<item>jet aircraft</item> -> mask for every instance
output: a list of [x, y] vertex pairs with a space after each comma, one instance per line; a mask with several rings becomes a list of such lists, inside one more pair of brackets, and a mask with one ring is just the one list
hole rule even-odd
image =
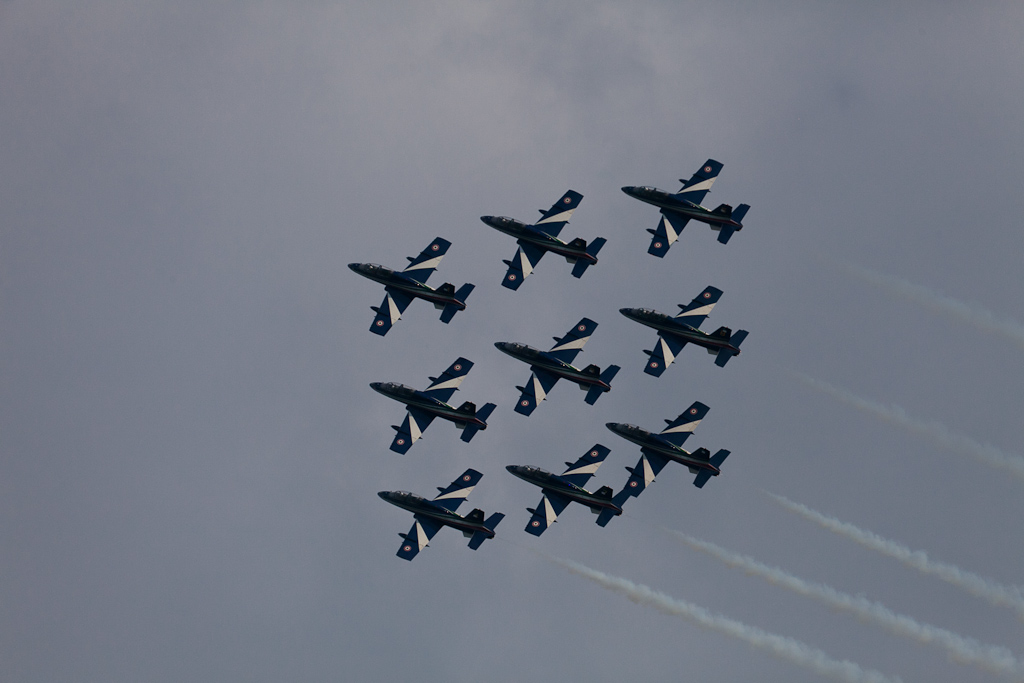
[[380, 307], [370, 306], [376, 315], [369, 331], [384, 336], [398, 320], [414, 298], [421, 298], [434, 304], [435, 308], [442, 311], [440, 318], [442, 322], [448, 324], [456, 313], [466, 309], [466, 299], [474, 288], [473, 284], [466, 283], [456, 291], [452, 283], [446, 283], [435, 289], [425, 284], [451, 245], [447, 240], [437, 236], [417, 257], [406, 257], [411, 263], [401, 272], [377, 264], [365, 263], [352, 263], [347, 266], [358, 274], [385, 285], [386, 295]]
[[377, 496], [388, 502], [414, 513], [414, 524], [408, 534], [400, 533], [403, 543], [396, 555], [410, 561], [421, 551], [444, 525], [462, 531], [465, 537], [470, 538], [469, 547], [475, 550], [486, 540], [495, 536], [495, 528], [504, 517], [503, 513], [494, 513], [485, 520], [483, 510], [475, 509], [466, 516], [459, 515], [456, 511], [459, 506], [469, 495], [482, 477], [481, 473], [469, 468], [446, 488], [438, 487], [439, 495], [432, 500], [404, 491], [380, 491]]
[[658, 331], [659, 339], [653, 350], [644, 351], [650, 358], [645, 368], [645, 373], [659, 377], [689, 341], [704, 348], [711, 354], [717, 356], [715, 364], [723, 368], [730, 358], [740, 353], [739, 346], [749, 333], [742, 329], [733, 334], [729, 327], [720, 327], [713, 333], [702, 332], [699, 328], [722, 295], [722, 290], [709, 286], [688, 304], [678, 304], [682, 311], [675, 317], [645, 308], [622, 308], [619, 312], [628, 318]]
[[447, 403], [473, 366], [471, 361], [460, 357], [438, 378], [430, 377], [431, 385], [423, 392], [395, 382], [376, 382], [369, 384], [375, 391], [407, 405], [407, 415], [401, 426], [391, 425], [397, 433], [389, 449], [404, 455], [436, 416], [455, 423], [456, 427], [462, 430], [461, 440], [469, 442], [477, 431], [487, 429], [486, 420], [496, 406], [492, 403], [487, 403], [479, 411], [472, 402], [465, 402], [456, 409]]
[[519, 247], [513, 261], [504, 260], [508, 270], [501, 285], [516, 291], [525, 278], [530, 275], [544, 254], [549, 251], [566, 258], [568, 262], [574, 264], [572, 275], [579, 279], [588, 267], [597, 263], [597, 254], [606, 242], [605, 238], [597, 238], [589, 245], [580, 237], [566, 243], [558, 239], [559, 232], [567, 223], [582, 199], [582, 195], [569, 189], [549, 210], [539, 210], [543, 217], [535, 224], [527, 224], [512, 218], [497, 216], [482, 216], [481, 220], [490, 227], [516, 238]]
[[648, 253], [658, 257], [664, 257], [670, 247], [678, 238], [688, 221], [692, 219], [707, 223], [712, 230], [719, 231], [718, 242], [726, 244], [734, 233], [742, 229], [742, 221], [750, 207], [741, 203], [735, 210], [729, 205], [723, 203], [712, 211], [700, 205], [723, 167], [722, 163], [709, 158], [705, 163], [688, 181], [680, 179], [684, 186], [675, 194], [649, 186], [627, 186], [620, 189], [630, 196], [660, 208], [662, 217], [656, 230], [647, 229], [653, 236]]
[[639, 496], [652, 482], [670, 460], [686, 465], [692, 474], [697, 474], [693, 484], [698, 488], [702, 488], [709, 478], [720, 474], [720, 467], [731, 451], [721, 449], [712, 456], [706, 448], [700, 448], [691, 453], [683, 449], [682, 445], [699, 424], [709, 410], [708, 406], [695, 401], [689, 408], [673, 420], [665, 420], [668, 425], [662, 432], [655, 434], [634, 425], [621, 423], [606, 423], [609, 429], [620, 436], [641, 446], [642, 457], [634, 468], [626, 467], [631, 475], [622, 493], [627, 492], [631, 496]]
[[517, 386], [521, 396], [515, 408], [516, 412], [529, 416], [561, 377], [578, 384], [580, 388], [587, 391], [585, 402], [593, 405], [602, 393], [611, 390], [610, 383], [620, 367], [610, 364], [603, 373], [597, 365], [592, 364], [581, 370], [571, 364], [598, 325], [588, 318], [583, 318], [562, 338], [555, 337], [555, 346], [546, 352], [521, 343], [509, 342], [498, 342], [494, 345], [504, 353], [530, 365], [533, 374], [525, 387]]
[[535, 467], [510, 465], [505, 468], [514, 475], [542, 489], [542, 498], [536, 509], [526, 508], [533, 515], [525, 529], [530, 534], [539, 536], [556, 521], [557, 516], [573, 501], [590, 507], [591, 511], [599, 515], [596, 523], [603, 527], [615, 516], [622, 514], [622, 502], [630, 496], [624, 492], [614, 499], [612, 488], [605, 486], [592, 493], [582, 488], [610, 453], [609, 449], [600, 444], [596, 444], [575, 462], [566, 462], [567, 468], [560, 476]]

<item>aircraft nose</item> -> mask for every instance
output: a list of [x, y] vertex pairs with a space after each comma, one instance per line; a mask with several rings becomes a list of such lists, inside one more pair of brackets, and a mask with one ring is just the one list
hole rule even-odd
[[515, 473], [517, 470], [517, 466], [513, 465], [508, 465], [510, 466], [506, 466], [506, 470], [510, 472], [511, 473]]
[[633, 317], [636, 309], [632, 308], [620, 308], [619, 311], [622, 314], [627, 317]]
[[351, 270], [356, 271], [358, 271], [361, 264], [357, 263], [352, 263], [348, 264], [348, 266]]
[[506, 351], [508, 346], [508, 342], [495, 342], [494, 345], [496, 348], [502, 351]]
[[608, 422], [610, 423], [606, 423], [606, 427], [610, 430], [617, 433], [621, 431], [621, 427], [620, 423]]
[[480, 220], [485, 223], [489, 225], [493, 223], [494, 217], [490, 215], [485, 215], [480, 217]]
[[377, 493], [377, 494], [380, 498], [384, 500], [388, 500], [390, 496], [389, 497], [390, 492], [386, 491], [382, 491]]
[[374, 390], [379, 391], [381, 390], [382, 383], [380, 382], [372, 382], [368, 385]]
[[625, 193], [631, 195], [635, 193], [636, 189], [636, 186], [624, 186], [620, 189]]

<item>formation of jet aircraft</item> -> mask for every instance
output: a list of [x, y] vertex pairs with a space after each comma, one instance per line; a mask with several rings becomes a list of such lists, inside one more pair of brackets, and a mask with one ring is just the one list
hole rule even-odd
[[626, 186], [621, 188], [624, 193], [639, 200], [660, 207], [662, 216], [657, 229], [648, 229], [653, 236], [648, 253], [661, 258], [678, 238], [688, 221], [692, 219], [708, 224], [711, 229], [719, 232], [718, 242], [726, 244], [734, 233], [742, 229], [742, 221], [750, 207], [746, 204], [741, 204], [734, 209], [730, 205], [722, 204], [713, 210], [702, 207], [701, 203], [723, 168], [722, 163], [709, 158], [702, 167], [687, 180], [680, 179], [683, 187], [675, 194], [649, 186]]
[[733, 333], [729, 327], [720, 327], [713, 333], [702, 332], [699, 328], [722, 295], [722, 290], [709, 286], [688, 304], [680, 304], [681, 312], [674, 317], [646, 308], [623, 308], [619, 311], [627, 318], [657, 330], [659, 339], [653, 350], [643, 351], [650, 357], [644, 372], [659, 377], [673, 361], [688, 342], [701, 346], [716, 357], [715, 364], [723, 368], [730, 358], [740, 353], [739, 346], [749, 333], [745, 329]]
[[483, 510], [475, 509], [466, 516], [459, 515], [456, 511], [484, 475], [473, 469], [468, 469], [446, 488], [438, 487], [440, 494], [431, 500], [406, 491], [380, 491], [377, 496], [390, 503], [414, 513], [414, 523], [408, 534], [400, 533], [403, 543], [397, 554], [401, 558], [411, 561], [444, 525], [462, 531], [465, 537], [470, 538], [469, 547], [475, 551], [486, 540], [495, 536], [495, 528], [505, 516], [501, 513], [494, 513], [485, 520]]
[[494, 345], [504, 353], [530, 365], [532, 375], [526, 386], [517, 386], [521, 396], [515, 408], [516, 412], [528, 416], [547, 395], [559, 379], [564, 378], [579, 385], [581, 389], [586, 390], [585, 402], [592, 406], [603, 393], [611, 390], [610, 383], [620, 368], [612, 364], [602, 372], [598, 366], [592, 364], [581, 370], [571, 364], [596, 328], [598, 323], [584, 317], [562, 338], [555, 337], [555, 346], [548, 351], [542, 351], [524, 344], [513, 342], [498, 342]]
[[655, 479], [668, 462], [673, 461], [687, 466], [692, 474], [697, 474], [693, 484], [698, 488], [702, 488], [709, 478], [720, 474], [720, 467], [731, 451], [719, 450], [712, 456], [707, 449], [701, 448], [691, 453], [681, 447], [700, 423], [710, 409], [702, 403], [695, 402], [674, 420], [665, 420], [668, 425], [661, 433], [654, 433], [628, 423], [607, 423], [606, 427], [618, 435], [641, 446], [641, 457], [636, 466], [627, 469], [631, 475], [626, 485], [630, 496], [639, 496]]
[[469, 442], [477, 432], [487, 428], [486, 420], [497, 405], [488, 403], [478, 410], [473, 403], [468, 401], [456, 408], [447, 403], [473, 366], [471, 361], [460, 357], [438, 378], [430, 377], [431, 384], [427, 389], [420, 391], [395, 382], [376, 382], [369, 384], [375, 391], [407, 405], [407, 415], [401, 426], [392, 425], [396, 435], [389, 450], [404, 454], [420, 437], [436, 416], [451, 421], [462, 431], [461, 440]]
[[[507, 465], [507, 472], [541, 489], [542, 497], [536, 508], [526, 508], [531, 515], [524, 531], [540, 537], [573, 501], [589, 508], [602, 528], [622, 512], [625, 501], [642, 493], [670, 461], [685, 465], [695, 477], [693, 485], [700, 489], [713, 476], [718, 476], [730, 450], [719, 450], [713, 455], [705, 447], [689, 452], [682, 447], [710, 409], [698, 400], [657, 434], [630, 424], [608, 422], [607, 429], [640, 446], [641, 456], [619, 493], [605, 485], [592, 492], [584, 488], [612, 451], [598, 442], [558, 475], [535, 466]], [[592, 364], [580, 369], [571, 365], [598, 325], [585, 316], [546, 352], [518, 342], [496, 342], [495, 348], [529, 365], [532, 373], [527, 385], [515, 387], [522, 393], [513, 410], [528, 417], [563, 377], [586, 391], [585, 402], [593, 406], [602, 393], [608, 392], [620, 366], [609, 364], [604, 371]], [[369, 385], [376, 391], [406, 405], [407, 413], [390, 446], [390, 450], [405, 454], [437, 416], [454, 423], [467, 443], [486, 426], [496, 404], [487, 402], [480, 410], [468, 400], [456, 408], [448, 403], [474, 364], [461, 356], [423, 391], [393, 382], [374, 382]], [[501, 284], [515, 291], [548, 251], [567, 259], [577, 279], [594, 263], [606, 239], [561, 241], [559, 234], [583, 199], [581, 194], [570, 189], [533, 224], [499, 216], [481, 216], [483, 223], [516, 238], [519, 247]], [[448, 282], [435, 289], [425, 284], [452, 243], [438, 236], [401, 272], [371, 263], [350, 263], [349, 269], [386, 287], [382, 306], [371, 308], [376, 315], [369, 331], [384, 336], [416, 297], [432, 302], [446, 325], [462, 309], [475, 286], [467, 283], [457, 290]], [[749, 333], [722, 326], [710, 333], [699, 329], [723, 294], [721, 290], [709, 285], [674, 317], [648, 308], [621, 308], [620, 314], [657, 331], [658, 341], [648, 355], [644, 373], [659, 377], [689, 342], [707, 349], [721, 368], [734, 356]], [[479, 508], [462, 517], [456, 511], [483, 476], [479, 471], [469, 469], [431, 500], [406, 491], [379, 491], [381, 499], [413, 513], [414, 523], [409, 532], [398, 534], [404, 539], [397, 555], [411, 561], [445, 525], [462, 531], [474, 550], [491, 537], [504, 515], [496, 512], [486, 518]], [[663, 258], [690, 219], [708, 224], [724, 245], [741, 227], [749, 206], [741, 203], [735, 210], [723, 203], [712, 211], [700, 205], [723, 168], [721, 163], [709, 158], [675, 195], [649, 186], [621, 188], [626, 194], [659, 207], [662, 216], [647, 253]]]
[[588, 267], [597, 263], [597, 254], [606, 242], [605, 238], [596, 238], [588, 245], [584, 239], [576, 238], [567, 244], [558, 238], [560, 231], [567, 223], [584, 196], [579, 193], [569, 189], [549, 210], [540, 210], [542, 217], [536, 224], [529, 224], [503, 216], [482, 216], [481, 221], [493, 228], [516, 238], [519, 247], [512, 261], [505, 260], [508, 270], [502, 283], [505, 288], [517, 290], [525, 278], [529, 276], [547, 251], [565, 257], [569, 263], [574, 264], [572, 275], [580, 279]]
[[416, 257], [408, 257], [409, 265], [401, 272], [377, 264], [363, 263], [350, 263], [349, 268], [358, 274], [385, 285], [386, 295], [380, 307], [370, 307], [377, 314], [369, 331], [384, 336], [404, 312], [414, 298], [421, 298], [434, 304], [435, 308], [442, 311], [440, 318], [443, 323], [449, 323], [456, 313], [466, 308], [466, 299], [474, 288], [474, 284], [465, 284], [457, 290], [448, 282], [435, 289], [425, 284], [438, 265], [452, 243], [438, 236]]

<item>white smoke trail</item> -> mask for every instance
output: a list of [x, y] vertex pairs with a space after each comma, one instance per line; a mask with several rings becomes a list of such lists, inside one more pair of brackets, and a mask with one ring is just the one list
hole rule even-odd
[[1000, 584], [990, 579], [947, 563], [929, 558], [924, 551], [915, 551], [904, 545], [821, 513], [781, 496], [769, 493], [779, 504], [828, 530], [854, 541], [865, 547], [898, 560], [905, 565], [954, 585], [977, 597], [981, 598], [996, 606], [1016, 608], [1019, 618], [1024, 619], [1024, 588]]
[[847, 270], [869, 283], [887, 290], [941, 314], [945, 314], [954, 318], [982, 329], [1004, 335], [1024, 349], [1024, 325], [1008, 318], [1000, 318], [990, 311], [955, 299], [924, 286], [918, 285], [897, 277], [889, 276], [860, 266], [848, 265]]
[[701, 551], [730, 566], [737, 568], [801, 595], [817, 600], [835, 609], [849, 612], [864, 620], [878, 624], [893, 634], [913, 639], [923, 644], [935, 644], [945, 649], [952, 659], [962, 663], [976, 665], [990, 673], [1024, 679], [1024, 666], [1008, 648], [983, 644], [939, 627], [921, 623], [910, 617], [896, 613], [882, 604], [844, 593], [824, 584], [809, 582], [792, 575], [779, 568], [764, 564], [750, 557], [735, 553], [709, 542], [700, 540], [678, 531], [669, 531], [693, 549]]
[[968, 453], [986, 464], [1006, 470], [1024, 480], [1024, 458], [1019, 455], [1006, 452], [990, 444], [981, 443], [961, 434], [955, 433], [939, 422], [922, 420], [909, 416], [900, 406], [888, 405], [862, 398], [850, 392], [833, 386], [797, 371], [796, 376], [807, 385], [840, 400], [857, 409], [928, 439], [938, 446], [955, 451]]
[[622, 578], [611, 576], [569, 560], [548, 558], [569, 571], [590, 580], [607, 589], [619, 593], [635, 603], [652, 607], [664, 613], [685, 618], [704, 628], [740, 639], [755, 647], [786, 661], [809, 668], [817, 673], [850, 683], [894, 683], [901, 680], [897, 677], [890, 677], [876, 671], [864, 669], [852, 662], [835, 660], [823, 652], [792, 638], [777, 635], [710, 612], [704, 608], [671, 597], [641, 584], [637, 584]]

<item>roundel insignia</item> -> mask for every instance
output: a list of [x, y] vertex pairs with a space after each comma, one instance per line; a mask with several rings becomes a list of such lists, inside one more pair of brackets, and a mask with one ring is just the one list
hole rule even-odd
[[691, 413], [689, 414], [697, 414], [697, 412], [698, 412], [696, 408], [691, 408], [689, 412]]
[[630, 484], [630, 486], [635, 488], [638, 485], [636, 481], [631, 481]]
[[439, 245], [438, 244], [434, 244], [430, 247], [433, 251], [437, 251], [439, 249]]
[[598, 456], [598, 452], [596, 450], [592, 450], [590, 453], [591, 458], [592, 457], [596, 457]]
[[378, 320], [375, 324], [379, 327], [384, 325], [384, 321], [382, 320]]
[[471, 480], [471, 476], [469, 475], [465, 475], [461, 478], [465, 481], [469, 481]]
[[710, 173], [712, 170], [713, 169], [709, 166], [705, 166], [703, 170], [705, 171], [703, 172]]
[[654, 243], [654, 247], [658, 249], [659, 249], [662, 247], [662, 243], [659, 241]]
[[564, 203], [567, 204], [571, 202], [571, 198], [567, 196], [563, 200]]
[[521, 405], [525, 407], [529, 405], [529, 401], [524, 399], [524, 400], [521, 401]]
[[577, 329], [582, 332], [586, 330], [586, 326], [582, 324], [580, 325], [579, 325]]
[[710, 292], [705, 292], [703, 295], [705, 299], [710, 298], [711, 295]]
[[461, 364], [455, 364], [452, 368], [456, 371], [460, 371], [461, 369]]
[[658, 363], [656, 361], [652, 361], [650, 364], [651, 369], [652, 368], [656, 368], [658, 367]]
[[411, 547], [410, 545], [406, 545], [402, 547], [404, 552], [408, 552], [411, 551]]
[[400, 446], [403, 445], [404, 445], [405, 441], [404, 439], [400, 438], [396, 440], [396, 444]]
[[516, 278], [515, 274], [509, 274], [508, 276], [508, 280], [510, 281], [514, 281]]
[[531, 526], [536, 527], [537, 527], [540, 525], [539, 521], [535, 520], [531, 522]]

